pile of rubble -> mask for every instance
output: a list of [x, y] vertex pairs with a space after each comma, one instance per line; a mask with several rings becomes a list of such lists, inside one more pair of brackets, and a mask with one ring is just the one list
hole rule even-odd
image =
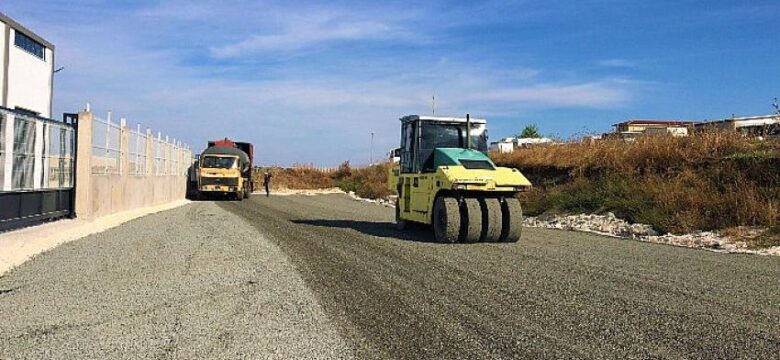
[[633, 224], [618, 218], [612, 212], [605, 215], [586, 214], [572, 215], [545, 215], [538, 217], [528, 217], [524, 219], [524, 225], [530, 227], [568, 230], [588, 232], [603, 235], [671, 245], [695, 248], [702, 248], [715, 251], [749, 253], [769, 255], [780, 255], [780, 247], [754, 250], [749, 248], [745, 242], [733, 240], [717, 232], [709, 231], [698, 231], [693, 233], [680, 235], [670, 234], [661, 235], [648, 224]]
[[657, 236], [658, 234], [650, 225], [640, 224], [631, 224], [624, 220], [617, 218], [612, 212], [605, 215], [595, 215], [591, 214], [569, 215], [562, 216], [556, 215], [547, 215], [539, 217], [528, 217], [524, 219], [524, 226], [591, 232], [611, 236], [634, 238], [645, 236]]
[[356, 195], [354, 191], [350, 191], [346, 194], [353, 199], [358, 201], [362, 201], [376, 204], [388, 207], [395, 208], [395, 200], [397, 196], [392, 195], [385, 199], [373, 199], [363, 198], [357, 195]]
[[[659, 234], [651, 225], [643, 224], [633, 224], [617, 217], [611, 212], [604, 215], [589, 214], [569, 215], [545, 215], [538, 217], [525, 217], [524, 226], [532, 227], [586, 232], [628, 239], [694, 248], [700, 248], [722, 252], [752, 253], [756, 254], [780, 256], [780, 246], [763, 249], [749, 249], [745, 242], [733, 240], [716, 232], [710, 231], [698, 231], [693, 233], [680, 235], [670, 234]], [[389, 207], [394, 207], [395, 201], [395, 196], [385, 199], [368, 199], [362, 198], [350, 191], [347, 195], [358, 201], [363, 201]]]

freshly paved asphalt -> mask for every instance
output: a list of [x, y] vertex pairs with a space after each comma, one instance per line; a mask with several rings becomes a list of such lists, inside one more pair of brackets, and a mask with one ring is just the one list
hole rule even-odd
[[58, 247], [0, 277], [0, 359], [33, 358], [241, 358], [295, 359], [322, 358], [389, 359], [608, 358], [780, 359], [780, 258], [716, 253], [561, 231], [526, 229], [520, 242], [512, 244], [435, 244], [428, 230], [398, 232], [391, 225], [392, 209], [352, 200], [342, 195], [253, 197], [242, 202], [201, 202], [133, 221], [117, 228]]
[[428, 231], [398, 232], [391, 226], [392, 209], [355, 201], [340, 195], [321, 196], [259, 197], [240, 203], [221, 203], [222, 207], [246, 219], [280, 247], [294, 265], [359, 358], [415, 359], [546, 358], [620, 358], [780, 359], [780, 258], [750, 255], [724, 254], [561, 231], [526, 229], [520, 242], [512, 244], [434, 244]]

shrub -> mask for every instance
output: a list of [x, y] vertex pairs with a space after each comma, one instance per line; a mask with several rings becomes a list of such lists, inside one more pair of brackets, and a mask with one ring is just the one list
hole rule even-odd
[[586, 141], [519, 149], [512, 153], [491, 154], [498, 165], [519, 168], [535, 186], [534, 190], [522, 196], [526, 203], [527, 213], [534, 215], [546, 212], [613, 212], [618, 216], [633, 222], [649, 223], [661, 231], [683, 232], [718, 229], [736, 226], [775, 226], [780, 220], [780, 144], [776, 141], [761, 141], [745, 137], [733, 132], [710, 132], [687, 137], [651, 136], [639, 138], [632, 142], [617, 140]]

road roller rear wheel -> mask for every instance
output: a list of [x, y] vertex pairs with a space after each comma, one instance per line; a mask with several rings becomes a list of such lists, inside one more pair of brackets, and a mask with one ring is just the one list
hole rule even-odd
[[498, 198], [485, 198], [479, 200], [482, 216], [482, 242], [500, 242], [502, 233], [503, 223], [502, 207]]
[[461, 235], [462, 242], [469, 243], [479, 242], [481, 238], [483, 230], [483, 225], [484, 217], [483, 219], [481, 208], [478, 200], [473, 198], [467, 198], [463, 200], [463, 204], [461, 207], [461, 215], [462, 237]]
[[436, 199], [434, 206], [433, 217], [432, 221], [436, 240], [443, 243], [453, 243], [458, 242], [461, 228], [461, 216], [458, 201], [451, 197], [442, 196]]
[[523, 221], [521, 205], [518, 199], [513, 197], [509, 198], [505, 198], [502, 202], [502, 229], [501, 242], [517, 242], [520, 238], [522, 230]]

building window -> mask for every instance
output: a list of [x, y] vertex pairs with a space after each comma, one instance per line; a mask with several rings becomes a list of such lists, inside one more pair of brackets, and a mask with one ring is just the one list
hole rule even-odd
[[28, 36], [18, 31], [15, 31], [15, 45], [32, 54], [42, 59], [45, 59], [45, 49], [44, 45], [40, 43]]

